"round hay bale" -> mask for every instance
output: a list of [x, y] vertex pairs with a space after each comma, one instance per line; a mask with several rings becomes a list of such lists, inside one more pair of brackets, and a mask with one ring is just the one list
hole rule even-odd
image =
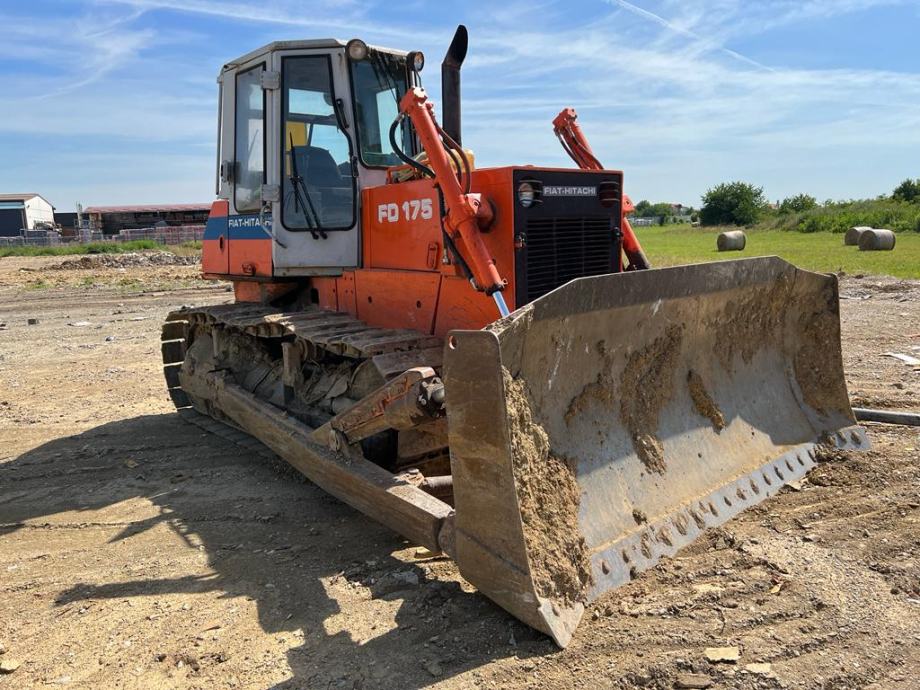
[[864, 231], [873, 229], [869, 226], [856, 226], [849, 228], [845, 234], [844, 243], [847, 246], [858, 246], [859, 238]]
[[744, 249], [746, 245], [746, 237], [744, 232], [740, 230], [730, 231], [720, 233], [717, 238], [717, 247], [718, 251], [740, 251]]
[[884, 229], [876, 229], [872, 228], [865, 231], [859, 236], [858, 246], [859, 250], [864, 251], [889, 250], [894, 250], [896, 239], [895, 233], [890, 230]]

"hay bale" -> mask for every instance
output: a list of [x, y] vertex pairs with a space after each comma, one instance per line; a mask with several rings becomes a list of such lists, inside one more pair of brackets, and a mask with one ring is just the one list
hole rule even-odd
[[858, 245], [859, 250], [863, 251], [890, 250], [894, 249], [896, 241], [895, 233], [890, 230], [870, 228], [862, 233], [859, 238]]
[[847, 246], [858, 246], [859, 242], [859, 238], [864, 231], [873, 229], [869, 226], [856, 226], [849, 228], [845, 234], [844, 243]]
[[740, 230], [730, 231], [720, 233], [717, 238], [717, 247], [718, 251], [740, 251], [744, 249], [746, 245], [746, 237], [744, 232]]

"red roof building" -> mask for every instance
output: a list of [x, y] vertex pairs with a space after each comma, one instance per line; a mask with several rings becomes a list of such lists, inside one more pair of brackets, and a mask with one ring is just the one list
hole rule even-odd
[[93, 230], [100, 230], [106, 235], [114, 235], [125, 229], [132, 229], [171, 226], [205, 225], [210, 209], [210, 202], [200, 204], [152, 204], [109, 206], [92, 206], [85, 208], [83, 212]]

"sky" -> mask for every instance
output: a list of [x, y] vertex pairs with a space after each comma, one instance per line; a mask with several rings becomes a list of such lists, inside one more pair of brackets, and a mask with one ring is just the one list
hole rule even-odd
[[63, 212], [85, 205], [211, 201], [214, 191], [217, 77], [221, 65], [272, 40], [335, 37], [424, 52], [428, 62], [422, 78], [434, 101], [439, 100], [439, 64], [458, 22], [470, 28], [470, 48], [463, 70], [463, 142], [475, 152], [477, 165], [570, 165], [552, 132], [551, 121], [562, 107], [573, 106], [598, 158], [608, 167], [624, 170], [626, 191], [634, 198], [698, 205], [705, 190], [723, 181], [742, 180], [762, 186], [770, 201], [805, 192], [822, 200], [871, 197], [889, 192], [906, 177], [920, 177], [920, 52], [917, 48], [920, 4], [917, 0], [520, 0], [457, 3], [404, 1], [299, 0], [0, 0], [0, 192], [39, 192]]

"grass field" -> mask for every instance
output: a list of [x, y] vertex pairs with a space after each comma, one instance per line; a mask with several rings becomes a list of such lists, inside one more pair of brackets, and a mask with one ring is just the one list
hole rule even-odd
[[[640, 240], [654, 267], [770, 255], [777, 255], [802, 268], [822, 272], [845, 272], [849, 274], [874, 274], [920, 279], [920, 232], [898, 232], [894, 251], [866, 252], [843, 245], [843, 234], [826, 232], [804, 233], [781, 230], [746, 230], [747, 245], [744, 251], [719, 253], [716, 249], [716, 237], [721, 230], [734, 228], [691, 228], [686, 225], [635, 228]], [[132, 242], [59, 245], [48, 247], [16, 247], [0, 248], [0, 257], [116, 253], [152, 249], [166, 250], [179, 255], [200, 253], [201, 242], [187, 242], [177, 246], [165, 246], [145, 239]]]
[[132, 252], [144, 250], [165, 250], [180, 255], [187, 255], [201, 252], [201, 241], [191, 241], [173, 246], [167, 246], [151, 240], [136, 240], [125, 242], [99, 242], [84, 244], [67, 244], [48, 246], [13, 246], [0, 248], [0, 258], [8, 256], [48, 256], [75, 255]]
[[892, 251], [863, 252], [852, 246], [843, 246], [844, 234], [827, 232], [805, 233], [775, 230], [746, 230], [747, 242], [745, 250], [738, 252], [717, 252], [716, 237], [723, 228], [691, 228], [685, 225], [659, 227], [640, 227], [635, 230], [653, 266], [662, 266], [770, 255], [777, 255], [801, 268], [822, 272], [834, 272], [843, 271], [849, 274], [875, 274], [920, 279], [920, 233], [902, 232], [897, 234], [896, 248]]

